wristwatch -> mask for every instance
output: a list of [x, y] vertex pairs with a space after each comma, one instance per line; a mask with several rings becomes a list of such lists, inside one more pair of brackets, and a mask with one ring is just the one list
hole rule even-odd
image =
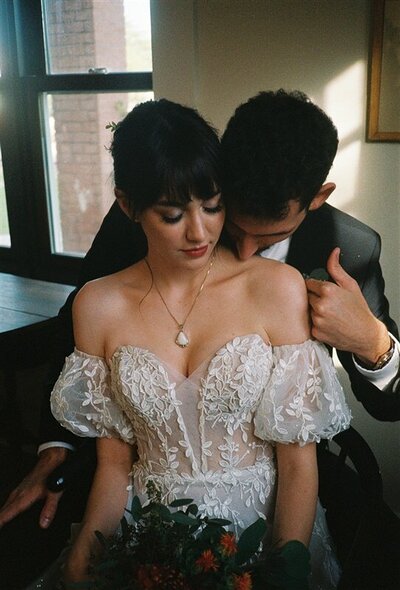
[[389, 336], [391, 343], [389, 350], [382, 354], [378, 359], [375, 364], [365, 363], [367, 362], [361, 361], [357, 356], [357, 363], [361, 365], [364, 368], [369, 370], [376, 371], [382, 369], [391, 359], [393, 355], [395, 348], [395, 342], [389, 334]]

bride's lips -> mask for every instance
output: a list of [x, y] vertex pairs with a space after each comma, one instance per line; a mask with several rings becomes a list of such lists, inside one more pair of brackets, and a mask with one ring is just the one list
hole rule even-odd
[[188, 249], [186, 250], [182, 250], [186, 255], [192, 258], [197, 258], [201, 257], [205, 255], [208, 249], [208, 244], [204, 246], [199, 248]]

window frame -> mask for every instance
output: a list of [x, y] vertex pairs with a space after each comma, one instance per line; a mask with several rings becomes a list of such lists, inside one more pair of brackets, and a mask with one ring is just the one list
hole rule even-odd
[[0, 143], [2, 151], [4, 180], [11, 240], [11, 248], [0, 246], [0, 270], [33, 278], [73, 284], [77, 281], [83, 258], [52, 252], [44, 151], [41, 123], [41, 109], [40, 104], [43, 93], [116, 92], [153, 91], [152, 72], [92, 74], [46, 74], [42, 11], [41, 0], [2, 0], [0, 8], [0, 24], [1, 54], [4, 58], [0, 80], [1, 110], [0, 115]]

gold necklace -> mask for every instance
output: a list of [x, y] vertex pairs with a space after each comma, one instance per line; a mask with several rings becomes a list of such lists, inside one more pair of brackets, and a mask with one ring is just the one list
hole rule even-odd
[[144, 260], [149, 270], [156, 290], [168, 313], [178, 326], [178, 333], [175, 339], [175, 343], [181, 348], [185, 348], [190, 342], [188, 337], [184, 330], [184, 326], [196, 303], [205, 285], [207, 279], [209, 275], [215, 259], [215, 252], [213, 251], [211, 258], [210, 263], [205, 276], [195, 297], [191, 306], [183, 321], [184, 322], [179, 322], [170, 310], [160, 291], [154, 278], [152, 270], [148, 261], [145, 256]]

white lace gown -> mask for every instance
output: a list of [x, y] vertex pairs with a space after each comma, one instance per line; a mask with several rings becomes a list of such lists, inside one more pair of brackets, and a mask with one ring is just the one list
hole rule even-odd
[[[183, 497], [193, 497], [203, 514], [230, 519], [237, 534], [261, 515], [272, 528], [276, 483], [274, 442], [305, 444], [332, 437], [349, 426], [351, 416], [330, 357], [322, 344], [309, 340], [299, 345], [270, 346], [256, 333], [235, 338], [223, 346], [188, 377], [180, 374], [150, 351], [134, 346], [119, 347], [107, 364], [104, 359], [75, 350], [68, 358], [53, 391], [51, 401], [53, 414], [66, 427], [78, 435], [88, 437], [118, 437], [131, 444], [136, 444], [139, 458], [132, 468], [131, 476], [134, 493], [146, 502], [146, 482], [151, 479], [157, 483], [166, 502]], [[313, 590], [335, 589], [340, 573], [326, 525], [323, 509], [319, 505], [311, 542], [312, 570], [310, 585]]]

